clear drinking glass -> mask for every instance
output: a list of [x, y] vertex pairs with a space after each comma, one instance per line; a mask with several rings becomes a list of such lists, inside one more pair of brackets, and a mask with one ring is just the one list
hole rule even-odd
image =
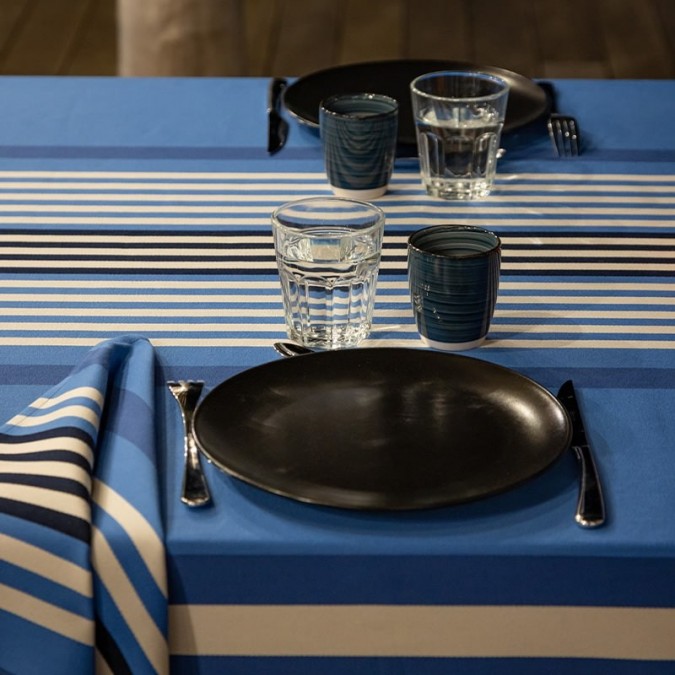
[[339, 349], [358, 345], [370, 333], [381, 250], [385, 216], [380, 209], [366, 202], [332, 197], [316, 197], [293, 201], [279, 207], [272, 215], [275, 249], [282, 290], [287, 331], [291, 339], [307, 346], [323, 349]]
[[506, 111], [509, 86], [503, 79], [486, 73], [467, 71], [443, 71], [422, 75], [411, 82], [411, 94], [422, 180], [429, 195], [447, 199], [475, 199], [487, 196], [491, 192], [496, 170], [497, 154]]

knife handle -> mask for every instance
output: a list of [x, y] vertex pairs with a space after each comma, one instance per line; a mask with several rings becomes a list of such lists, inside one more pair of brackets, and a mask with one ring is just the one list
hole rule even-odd
[[287, 80], [284, 78], [273, 78], [269, 85], [268, 96], [267, 111], [269, 112], [273, 111], [280, 112], [281, 104], [281, 97], [283, 92], [287, 85]]
[[595, 464], [590, 449], [587, 445], [574, 445], [573, 448], [581, 466], [581, 477], [579, 495], [575, 519], [580, 526], [587, 528], [597, 527], [603, 524], [605, 520], [605, 508], [601, 485]]

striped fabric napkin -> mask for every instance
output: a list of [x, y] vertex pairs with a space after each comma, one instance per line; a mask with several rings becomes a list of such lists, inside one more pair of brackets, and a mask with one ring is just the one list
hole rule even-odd
[[66, 379], [0, 428], [0, 672], [45, 674], [124, 673], [168, 673], [166, 571], [155, 451], [154, 350], [145, 338], [130, 336], [98, 344]]

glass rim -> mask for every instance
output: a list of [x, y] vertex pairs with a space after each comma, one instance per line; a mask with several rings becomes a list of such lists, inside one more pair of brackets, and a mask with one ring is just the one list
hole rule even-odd
[[[509, 92], [510, 88], [509, 84], [505, 79], [493, 74], [482, 71], [471, 71], [443, 70], [423, 74], [415, 78], [410, 84], [410, 88], [412, 93], [426, 98], [441, 101], [460, 101], [464, 102], [483, 101], [489, 101], [500, 97]], [[471, 77], [494, 83], [501, 86], [501, 89], [493, 93], [480, 96], [447, 96], [430, 93], [420, 90], [417, 85], [421, 81], [428, 80], [435, 78], [440, 78], [441, 76], [464, 77]]]
[[340, 99], [372, 100], [376, 100], [388, 103], [391, 107], [387, 110], [380, 111], [367, 115], [369, 120], [397, 115], [400, 107], [398, 100], [387, 95], [371, 92], [346, 92], [348, 93], [334, 94], [329, 96], [321, 100], [320, 105], [320, 110], [324, 113], [332, 117], [341, 118], [347, 118], [364, 119], [358, 115], [362, 111], [342, 112], [326, 107], [331, 103]]
[[[500, 251], [502, 244], [500, 237], [495, 233], [488, 229], [476, 226], [458, 225], [434, 225], [418, 230], [410, 235], [408, 239], [408, 250], [413, 251], [426, 256], [432, 256], [444, 260], [464, 260], [485, 257], [495, 252]], [[476, 232], [489, 235], [494, 239], [494, 244], [482, 251], [470, 252], [458, 255], [450, 255], [426, 249], [421, 247], [414, 242], [415, 239], [422, 235], [431, 233], [435, 231], [456, 232]]]
[[286, 202], [277, 207], [271, 214], [271, 219], [275, 229], [291, 230], [317, 228], [326, 226], [318, 223], [313, 225], [309, 224], [305, 227], [299, 224], [296, 228], [291, 224], [283, 222], [279, 217], [282, 212], [298, 206], [318, 204], [334, 205], [334, 209], [325, 209], [325, 214], [339, 213], [339, 207], [345, 207], [342, 212], [349, 216], [346, 206], [360, 207], [362, 214], [368, 214], [373, 216], [375, 221], [361, 226], [346, 221], [346, 225], [354, 228], [354, 232], [361, 234], [383, 229], [385, 221], [385, 215], [383, 210], [370, 202], [349, 198], [325, 195], [327, 196], [315, 196], [302, 198]]

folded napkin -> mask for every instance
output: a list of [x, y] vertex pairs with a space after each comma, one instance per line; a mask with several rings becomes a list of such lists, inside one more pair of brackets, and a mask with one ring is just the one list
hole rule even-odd
[[93, 672], [138, 673], [168, 673], [166, 571], [155, 452], [154, 353], [148, 340], [131, 336], [100, 343], [66, 379], [0, 428], [0, 672], [79, 675]]

